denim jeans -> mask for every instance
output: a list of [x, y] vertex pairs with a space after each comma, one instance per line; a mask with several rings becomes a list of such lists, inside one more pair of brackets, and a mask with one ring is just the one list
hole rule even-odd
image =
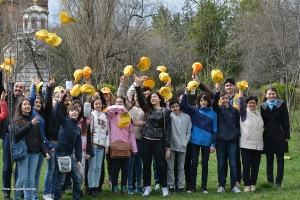
[[217, 154], [218, 170], [218, 178], [219, 186], [221, 186], [225, 187], [226, 180], [225, 176], [226, 170], [225, 170], [227, 162], [226, 155], [228, 156], [230, 169], [230, 174], [231, 190], [236, 184], [237, 177], [236, 158], [236, 142], [222, 141], [224, 140], [218, 140], [217, 143], [216, 150]]
[[[171, 155], [169, 160], [167, 160], [167, 178], [168, 186], [174, 187], [175, 183], [175, 173], [174, 166], [178, 166], [177, 169], [177, 187], [175, 188], [179, 189], [183, 189], [184, 187], [184, 169], [185, 157], [186, 153], [184, 152], [172, 151], [172, 150], [170, 151]], [[174, 161], [176, 161], [175, 157], [177, 158], [177, 162]]]
[[[3, 160], [2, 179], [3, 193], [6, 194], [10, 194], [11, 192], [11, 186], [12, 168], [13, 167], [12, 165], [10, 149], [10, 134], [8, 133], [6, 133], [3, 139], [2, 146], [3, 150], [2, 152]], [[15, 179], [17, 179], [18, 175], [17, 177], [18, 171], [17, 173], [17, 168], [16, 166], [15, 175]]]
[[161, 183], [162, 187], [167, 187], [167, 170], [165, 156], [165, 145], [164, 140], [151, 140], [144, 138], [142, 138], [142, 142], [141, 146], [142, 150], [143, 168], [143, 174], [144, 186], [151, 186], [151, 169], [152, 157], [154, 154], [158, 176], [160, 180], [160, 185]]
[[54, 148], [54, 151], [50, 153], [50, 158], [51, 159], [47, 160], [47, 170], [45, 175], [44, 186], [44, 195], [49, 194], [53, 194], [54, 192], [56, 180], [57, 173], [55, 169], [55, 153], [57, 145], [58, 144], [51, 143]]
[[[37, 167], [35, 175], [35, 185], [34, 196], [34, 200], [38, 200], [39, 183], [39, 180], [42, 166], [43, 166], [44, 157], [42, 153], [39, 153], [39, 155]], [[25, 184], [25, 188], [28, 188], [28, 180]]]
[[[129, 187], [133, 187], [133, 175], [134, 171], [135, 171], [136, 172], [137, 184], [138, 187], [141, 186], [142, 167], [142, 159], [141, 144], [141, 140], [136, 140], [137, 147], [138, 149], [138, 153], [135, 155], [132, 154], [130, 158], [129, 157], [128, 174], [128, 185]], [[134, 169], [134, 165], [135, 166], [135, 170]]]
[[120, 168], [121, 170], [121, 184], [122, 186], [126, 186], [127, 185], [128, 173], [128, 168], [129, 158], [112, 158], [113, 167], [112, 172], [112, 186], [117, 186], [118, 184], [118, 179]]
[[[72, 200], [76, 200], [80, 199], [81, 189], [81, 180], [79, 169], [78, 171], [77, 161], [72, 157], [71, 161], [72, 163], [72, 168], [70, 174], [72, 178], [73, 182], [73, 195]], [[57, 181], [55, 187], [54, 196], [54, 200], [61, 200], [62, 198], [62, 194], [61, 189], [64, 183], [66, 175], [66, 173], [61, 173], [58, 168], [58, 164], [56, 163], [55, 168], [57, 169]], [[56, 162], [57, 162], [57, 156], [56, 158]]]
[[[277, 171], [276, 184], [280, 184], [281, 185], [283, 179], [284, 171], [284, 155], [283, 153], [281, 154], [276, 154], [277, 162]], [[267, 168], [267, 178], [268, 182], [273, 183], [274, 183], [273, 171], [274, 167], [274, 154], [266, 154]]]
[[256, 185], [257, 180], [258, 176], [259, 168], [260, 164], [261, 156], [262, 151], [255, 150], [251, 149], [247, 149], [241, 148], [242, 157], [243, 171], [243, 176], [244, 186]]
[[[27, 153], [27, 156], [24, 160], [17, 162], [18, 166], [18, 176], [19, 174], [16, 184], [16, 193], [15, 200], [19, 200], [20, 198], [21, 190], [24, 190], [24, 199], [26, 200], [30, 200], [34, 199], [35, 181], [35, 176], [39, 158], [39, 153], [33, 153], [35, 154]], [[27, 183], [24, 189], [24, 186], [27, 181]]]
[[208, 171], [208, 164], [210, 152], [210, 147], [208, 146], [203, 146], [191, 143], [191, 157], [192, 161], [190, 175], [190, 188], [192, 189], [196, 189], [197, 170], [198, 166], [198, 162], [200, 150], [201, 148], [201, 155], [202, 173], [202, 187], [207, 187]]
[[88, 179], [89, 188], [94, 188], [99, 186], [99, 179], [100, 181], [102, 163], [104, 155], [103, 153], [105, 149], [104, 148], [100, 148], [94, 147], [95, 149], [95, 156], [90, 158], [88, 161], [89, 162]]

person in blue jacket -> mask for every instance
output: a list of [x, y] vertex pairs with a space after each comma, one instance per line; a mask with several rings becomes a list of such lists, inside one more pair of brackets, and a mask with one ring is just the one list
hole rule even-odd
[[210, 152], [211, 153], [215, 152], [216, 143], [217, 139], [217, 117], [216, 113], [212, 110], [211, 105], [211, 99], [206, 92], [202, 93], [197, 96], [196, 101], [197, 107], [190, 106], [188, 103], [188, 87], [186, 90], [182, 98], [180, 106], [182, 111], [186, 113], [191, 117], [192, 121], [192, 129], [190, 141], [191, 149], [191, 166], [189, 187], [187, 192], [191, 193], [196, 191], [196, 185], [198, 162], [199, 154], [201, 149], [202, 175], [202, 184], [201, 189], [202, 193], [208, 193], [207, 187], [208, 173], [208, 164]]
[[[56, 152], [56, 159], [61, 156], [71, 156], [71, 175], [73, 182], [73, 200], [80, 199], [81, 191], [81, 178], [79, 170], [81, 169], [82, 152], [82, 148], [81, 131], [77, 124], [79, 119], [79, 115], [78, 108], [72, 104], [67, 111], [68, 117], [65, 117], [61, 111], [62, 102], [64, 102], [64, 98], [66, 98], [67, 94], [68, 93], [60, 94], [59, 99], [55, 106], [54, 111], [55, 116], [60, 125], [58, 137], [58, 142]], [[62, 197], [61, 189], [63, 185], [67, 173], [63, 173], [57, 170], [57, 182], [55, 187], [54, 196], [54, 200], [60, 200]], [[54, 166], [58, 168], [58, 163]], [[75, 157], [73, 155], [75, 151]]]

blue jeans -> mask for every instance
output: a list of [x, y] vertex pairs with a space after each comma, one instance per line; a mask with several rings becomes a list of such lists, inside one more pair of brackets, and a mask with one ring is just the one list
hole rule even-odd
[[225, 170], [227, 162], [226, 155], [228, 156], [230, 169], [230, 174], [231, 190], [236, 184], [237, 176], [236, 157], [236, 142], [231, 142], [220, 140], [219, 141], [218, 139], [216, 148], [218, 167], [218, 176], [219, 186], [221, 186], [225, 187], [226, 179], [226, 170]]
[[[39, 180], [42, 166], [43, 166], [44, 157], [42, 153], [39, 153], [39, 155], [37, 167], [35, 175], [35, 185], [34, 196], [34, 200], [38, 200], [39, 183]], [[25, 184], [25, 188], [28, 188], [28, 180]]]
[[[73, 182], [73, 196], [72, 200], [76, 200], [80, 199], [81, 189], [81, 178], [79, 170], [77, 168], [77, 161], [72, 157], [71, 156], [72, 167], [71, 171], [71, 175]], [[54, 200], [61, 200], [62, 198], [62, 196], [61, 189], [64, 183], [66, 175], [66, 173], [61, 173], [58, 168], [57, 159], [57, 155], [56, 158], [56, 162], [55, 167], [57, 171], [57, 181], [55, 187], [54, 196]]]
[[142, 167], [142, 159], [141, 144], [141, 140], [136, 140], [137, 147], [138, 149], [138, 153], [135, 155], [132, 154], [130, 158], [129, 157], [128, 174], [128, 187], [133, 187], [132, 183], [133, 181], [133, 174], [134, 170], [133, 168], [135, 163], [136, 168], [135, 173], [136, 171], [137, 185], [138, 187], [141, 186]]
[[10, 146], [10, 134], [8, 133], [7, 132], [3, 138], [2, 146], [3, 150], [3, 164], [2, 175], [2, 179], [3, 193], [6, 194], [10, 194], [11, 190], [11, 185], [12, 167], [11, 161]]
[[88, 177], [88, 182], [89, 188], [94, 188], [99, 186], [99, 182], [100, 180], [102, 163], [104, 155], [104, 148], [100, 148], [94, 147], [95, 149], [95, 156], [91, 158], [88, 160], [89, 164]]
[[[20, 198], [21, 190], [24, 190], [24, 199], [26, 200], [30, 200], [34, 199], [35, 181], [35, 176], [38, 163], [39, 159], [39, 153], [33, 153], [35, 154], [28, 153], [26, 159], [25, 159], [21, 161], [17, 162], [18, 166], [18, 175], [19, 175], [17, 180], [15, 190], [16, 188], [16, 193], [15, 200], [19, 200]], [[25, 189], [24, 187], [25, 184]]]
[[54, 148], [54, 151], [50, 153], [50, 158], [51, 159], [47, 160], [47, 170], [45, 175], [44, 184], [44, 195], [49, 194], [53, 194], [54, 192], [57, 175], [57, 171], [55, 169], [55, 151], [57, 147], [57, 144], [51, 143]]
[[203, 146], [191, 143], [190, 142], [191, 152], [191, 159], [192, 161], [190, 175], [190, 188], [192, 189], [196, 189], [196, 182], [197, 174], [198, 162], [200, 150], [201, 148], [201, 155], [202, 173], [202, 188], [207, 187], [208, 171], [208, 164], [210, 152], [210, 147], [208, 146]]

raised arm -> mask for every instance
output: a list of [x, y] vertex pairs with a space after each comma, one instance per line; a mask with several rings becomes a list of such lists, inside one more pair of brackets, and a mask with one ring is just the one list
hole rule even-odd
[[8, 116], [8, 109], [7, 104], [5, 100], [7, 95], [7, 94], [8, 93], [3, 90], [1, 94], [0, 103], [0, 107], [1, 111], [0, 116], [0, 121], [1, 121], [5, 120]]
[[117, 113], [121, 111], [122, 112], [124, 112], [124, 108], [126, 108], [124, 106], [114, 105], [110, 106], [107, 108], [107, 110], [108, 119], [110, 119]]
[[62, 112], [61, 111], [62, 102], [63, 102], [67, 94], [65, 93], [63, 94], [61, 94], [58, 101], [55, 106], [54, 110], [54, 114], [58, 122], [61, 126], [64, 126], [66, 123], [66, 119]]
[[195, 111], [195, 109], [191, 106], [188, 104], [188, 90], [186, 87], [186, 90], [182, 97], [180, 105], [181, 110], [186, 113], [191, 117], [192, 117], [192, 116]]
[[243, 93], [243, 91], [241, 90], [239, 90], [239, 97], [238, 101], [239, 109], [241, 120], [243, 123], [246, 119], [246, 106], [244, 102]]
[[218, 104], [220, 97], [220, 84], [216, 83], [215, 85], [216, 89], [216, 91], [213, 96], [212, 105], [212, 107], [215, 112], [219, 112], [220, 108]]

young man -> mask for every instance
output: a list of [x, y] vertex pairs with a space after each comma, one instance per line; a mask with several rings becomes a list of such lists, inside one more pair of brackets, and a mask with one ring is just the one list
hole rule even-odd
[[171, 100], [169, 104], [172, 112], [171, 115], [171, 137], [170, 150], [171, 156], [169, 160], [167, 160], [168, 165], [167, 174], [167, 180], [169, 188], [169, 192], [174, 194], [176, 191], [174, 185], [175, 181], [174, 180], [174, 175], [175, 155], [177, 158], [177, 162], [176, 164], [178, 168], [178, 172], [177, 189], [178, 192], [183, 192], [184, 184], [184, 169], [186, 150], [187, 145], [190, 139], [191, 133], [192, 124], [190, 116], [180, 111], [179, 101], [175, 100]]
[[[236, 159], [236, 155], [237, 149], [236, 143], [240, 134], [240, 118], [239, 111], [230, 104], [229, 103], [229, 95], [225, 92], [220, 92], [220, 84], [216, 83], [216, 92], [214, 95], [212, 106], [214, 111], [217, 113], [218, 121], [218, 136], [216, 150], [217, 150], [218, 172], [218, 176], [219, 186], [217, 192], [221, 193], [225, 192], [226, 172], [227, 158], [229, 159], [230, 173], [230, 180], [231, 190], [235, 193], [239, 193], [240, 191], [236, 185], [237, 176]], [[219, 100], [221, 103], [220, 107], [218, 104]]]

